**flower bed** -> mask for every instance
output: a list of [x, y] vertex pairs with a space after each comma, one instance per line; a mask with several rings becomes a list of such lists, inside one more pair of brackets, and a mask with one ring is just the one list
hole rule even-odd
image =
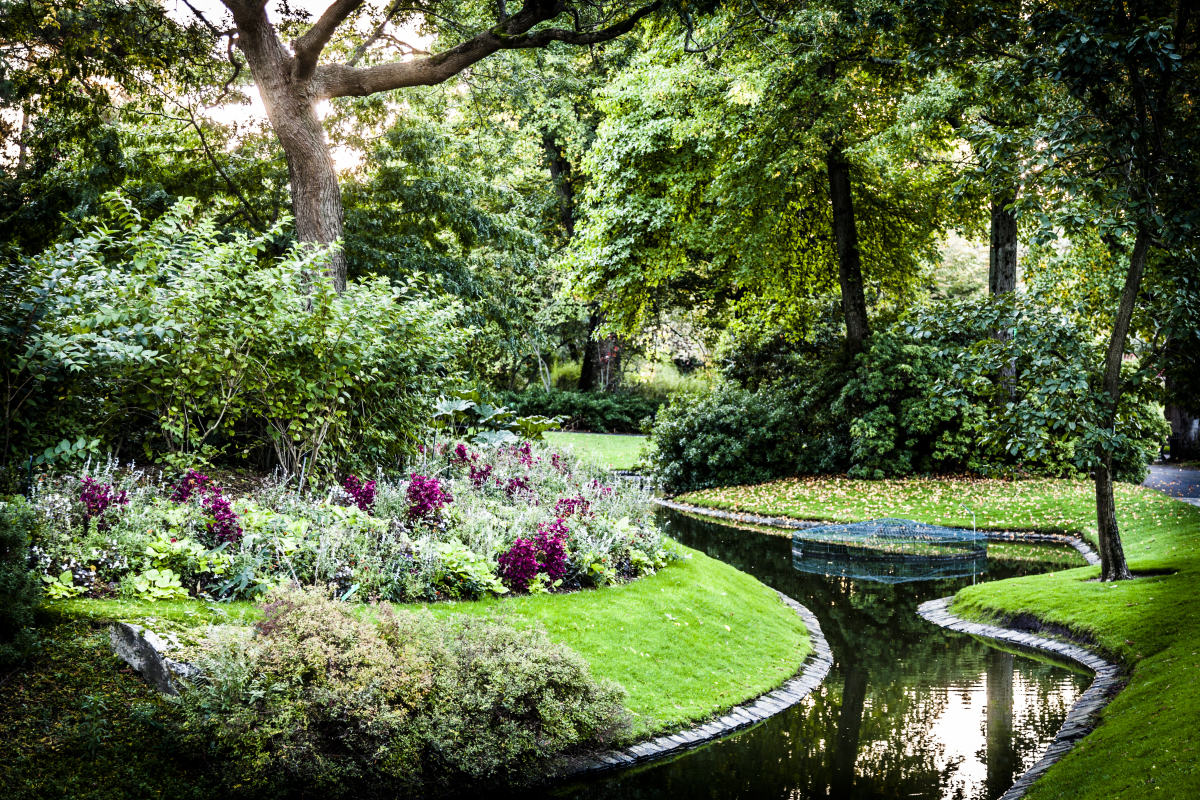
[[280, 585], [331, 586], [341, 599], [376, 599], [399, 602], [476, 599], [488, 594], [562, 592], [626, 581], [656, 571], [678, 555], [654, 526], [645, 490], [611, 477], [568, 454], [528, 443], [483, 450], [463, 445], [436, 447], [404, 479], [349, 477], [316, 493], [299, 493], [292, 482], [268, 482], [258, 491], [233, 499], [212, 479], [193, 470], [175, 480], [153, 481], [137, 470], [117, 470], [113, 464], [85, 475], [41, 480], [33, 502], [40, 522], [30, 555], [51, 598], [118, 596], [145, 599], [259, 599]]

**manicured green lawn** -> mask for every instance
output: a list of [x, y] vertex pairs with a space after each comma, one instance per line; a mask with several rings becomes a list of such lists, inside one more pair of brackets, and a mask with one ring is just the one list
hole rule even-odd
[[[1103, 712], [1102, 724], [1034, 785], [1027, 798], [1190, 798], [1200, 796], [1200, 510], [1144, 487], [1117, 485], [1118, 517], [1128, 560], [1135, 571], [1169, 571], [1173, 573], [1111, 584], [1097, 583], [1098, 567], [1084, 567], [968, 587], [957, 594], [955, 612], [984, 622], [1026, 614], [1068, 628], [1116, 658], [1129, 670], [1129, 684]], [[733, 487], [689, 494], [679, 498], [682, 502], [779, 516], [840, 521], [896, 516], [951, 525], [971, 525], [971, 517], [959, 505], [973, 507], [979, 528], [1074, 532], [1095, 540], [1094, 489], [1089, 482], [1040, 480], [1014, 482], [959, 480], [862, 481], [828, 478], [783, 480], [752, 487]]]
[[[757, 580], [699, 552], [684, 549], [692, 558], [671, 564], [656, 574], [621, 586], [564, 595], [526, 596], [470, 602], [432, 604], [426, 607], [439, 616], [458, 613], [498, 615], [520, 625], [536, 620], [545, 626], [552, 639], [572, 647], [588, 661], [595, 674], [619, 682], [628, 692], [627, 706], [635, 715], [635, 736], [681, 728], [774, 688], [796, 671], [810, 649], [805, 628], [795, 613], [782, 604], [776, 593]], [[159, 602], [78, 600], [55, 604], [56, 611], [74, 619], [132, 621], [159, 631], [179, 633], [186, 643], [189, 631], [198, 632], [209, 623], [244, 624], [260, 616], [256, 607], [250, 603], [204, 604], [193, 601]]]
[[696, 551], [686, 550], [692, 557], [687, 561], [674, 563], [657, 574], [623, 586], [556, 597], [544, 596], [429, 606], [436, 613], [503, 613], [515, 620], [540, 620], [552, 638], [577, 650], [589, 661], [595, 674], [615, 680], [628, 690], [627, 706], [636, 714], [636, 734], [675, 729], [773, 689], [797, 670], [810, 649], [804, 626], [795, 613], [782, 604], [775, 592], [748, 575]]
[[645, 436], [631, 435], [583, 433], [554, 431], [549, 431], [543, 434], [547, 442], [555, 447], [569, 446], [579, 455], [589, 457], [608, 469], [632, 469], [646, 440]]
[[[980, 529], [1078, 533], [1095, 540], [1094, 489], [1092, 482], [1045, 479], [1014, 481], [978, 479], [917, 479], [872, 481], [833, 477], [784, 479], [754, 486], [723, 487], [684, 494], [676, 498], [680, 502], [720, 509], [813, 520], [845, 522], [887, 517], [897, 517], [950, 526], [971, 527], [974, 509], [974, 524]], [[1139, 487], [1117, 484], [1118, 504], [1143, 491]]]

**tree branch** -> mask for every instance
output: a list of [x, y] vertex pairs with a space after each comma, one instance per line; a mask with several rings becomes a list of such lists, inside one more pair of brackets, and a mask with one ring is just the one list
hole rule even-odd
[[557, 16], [562, 9], [555, 0], [528, 0], [521, 11], [493, 29], [481, 33], [444, 52], [424, 58], [360, 68], [342, 64], [316, 67], [312, 83], [313, 96], [318, 99], [351, 96], [365, 96], [404, 87], [438, 84], [451, 78], [473, 64], [500, 50], [543, 48], [556, 41], [576, 45], [598, 44], [614, 39], [628, 32], [643, 18], [657, 11], [663, 5], [663, 0], [654, 0], [621, 21], [601, 30], [586, 32], [554, 28], [528, 33], [537, 24]]
[[297, 84], [304, 85], [313, 75], [321, 52], [344, 20], [362, 5], [363, 0], [334, 0], [313, 26], [293, 43], [295, 58], [293, 66], [293, 76]]

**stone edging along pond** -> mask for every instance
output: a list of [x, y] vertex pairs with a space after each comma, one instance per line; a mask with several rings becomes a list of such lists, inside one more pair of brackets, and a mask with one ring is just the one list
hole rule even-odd
[[569, 768], [554, 776], [559, 779], [579, 777], [598, 772], [623, 768], [673, 755], [718, 739], [736, 731], [752, 726], [797, 704], [822, 682], [832, 666], [832, 655], [816, 617], [806, 608], [780, 592], [780, 599], [797, 613], [805, 624], [812, 650], [795, 676], [780, 687], [744, 705], [736, 706], [717, 719], [695, 728], [657, 737], [623, 749], [604, 752], [573, 761]]
[[929, 622], [951, 630], [1049, 652], [1077, 663], [1094, 672], [1095, 676], [1092, 684], [1072, 707], [1052, 743], [1039, 761], [1017, 779], [1000, 800], [1020, 800], [1034, 782], [1095, 727], [1096, 717], [1107, 704], [1111, 696], [1121, 683], [1119, 667], [1082, 647], [1055, 640], [997, 626], [967, 621], [949, 612], [952, 597], [928, 601], [919, 606], [918, 613]]
[[[769, 517], [746, 513], [732, 512], [680, 503], [660, 498], [653, 498], [658, 505], [685, 513], [757, 525], [791, 529], [807, 529], [836, 523], [801, 520], [783, 517]], [[985, 530], [988, 540], [995, 542], [1034, 543], [1056, 543], [1069, 545], [1078, 551], [1091, 566], [1100, 566], [1100, 558], [1091, 546], [1081, 538], [1065, 534], [1057, 534]]]

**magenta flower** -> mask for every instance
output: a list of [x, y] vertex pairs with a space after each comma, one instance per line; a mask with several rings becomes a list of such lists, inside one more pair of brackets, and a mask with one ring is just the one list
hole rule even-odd
[[343, 483], [343, 488], [351, 497], [358, 508], [371, 515], [376, 497], [376, 483], [373, 479], [362, 483], [355, 475], [349, 475]]
[[411, 519], [426, 519], [437, 516], [441, 509], [453, 502], [453, 498], [448, 488], [443, 487], [436, 478], [429, 478], [413, 473], [407, 492], [407, 496], [410, 504], [408, 514]]

